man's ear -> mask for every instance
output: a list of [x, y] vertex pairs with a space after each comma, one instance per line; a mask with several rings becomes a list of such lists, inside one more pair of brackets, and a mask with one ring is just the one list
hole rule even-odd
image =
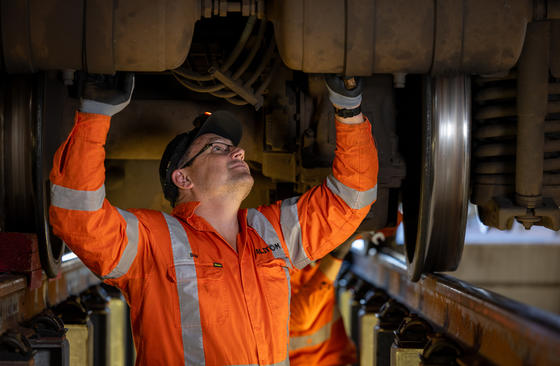
[[191, 189], [193, 185], [193, 184], [189, 177], [186, 175], [184, 171], [178, 169], [172, 172], [171, 178], [173, 182], [178, 188], [183, 189]]

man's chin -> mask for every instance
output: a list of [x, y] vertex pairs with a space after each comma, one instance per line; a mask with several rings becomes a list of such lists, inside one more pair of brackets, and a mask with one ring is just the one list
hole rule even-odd
[[254, 184], [254, 179], [249, 172], [241, 174], [237, 174], [231, 178], [230, 183], [230, 188], [243, 194], [248, 195], [252, 188]]
[[239, 169], [240, 170], [231, 175], [233, 180], [235, 181], [239, 181], [250, 180], [252, 183], [254, 180], [249, 170]]
[[239, 181], [239, 183], [247, 187], [247, 188], [249, 192], [252, 188], [254, 184], [254, 179], [249, 172], [248, 174], [243, 175]]

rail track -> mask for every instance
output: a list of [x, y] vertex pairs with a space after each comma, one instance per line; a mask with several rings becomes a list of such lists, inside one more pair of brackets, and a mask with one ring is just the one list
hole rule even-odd
[[[440, 343], [440, 360], [445, 359], [443, 364], [560, 365], [560, 317], [469, 284], [447, 275], [439, 274], [423, 274], [418, 282], [410, 282], [405, 260], [402, 255], [386, 250], [380, 250], [368, 255], [353, 255], [353, 261], [346, 274], [339, 282], [343, 292], [347, 292], [346, 300], [341, 296], [342, 313], [347, 315], [354, 326], [361, 324], [361, 332], [352, 331], [354, 339], [360, 346], [361, 355], [367, 354], [367, 347], [357, 334], [376, 332], [373, 328], [364, 330], [364, 312], [368, 306], [379, 322], [376, 330], [388, 329], [394, 339], [393, 350], [411, 348], [410, 343], [424, 359], [424, 364], [432, 364], [427, 354], [434, 351], [434, 343]], [[408, 336], [402, 330], [405, 320], [412, 321]], [[399, 336], [406, 341], [398, 347]], [[379, 349], [379, 345], [371, 345], [375, 349]], [[424, 324], [424, 328], [419, 327], [420, 322]]]

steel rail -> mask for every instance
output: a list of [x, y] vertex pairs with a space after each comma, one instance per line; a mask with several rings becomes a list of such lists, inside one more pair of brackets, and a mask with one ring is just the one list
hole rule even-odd
[[418, 282], [409, 281], [405, 261], [381, 251], [369, 256], [353, 255], [352, 272], [377, 287], [384, 290], [392, 297], [407, 307], [409, 311], [417, 314], [432, 323], [436, 329], [458, 341], [466, 347], [466, 351], [484, 358], [493, 363], [501, 365], [558, 365], [560, 361], [560, 316], [537, 309], [483, 289], [475, 287], [447, 275], [433, 274], [422, 275]]

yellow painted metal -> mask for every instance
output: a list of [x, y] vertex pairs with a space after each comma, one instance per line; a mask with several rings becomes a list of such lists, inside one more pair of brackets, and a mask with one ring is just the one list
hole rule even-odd
[[109, 321], [109, 328], [110, 330], [108, 335], [110, 339], [110, 366], [125, 366], [126, 346], [126, 318], [127, 314], [125, 301], [119, 298], [111, 298], [108, 305], [110, 310]]
[[347, 334], [351, 334], [351, 315], [352, 295], [352, 291], [345, 289], [340, 292], [339, 299], [339, 307], [341, 315], [343, 319], [344, 326]]
[[291, 153], [275, 152], [265, 152], [263, 155], [263, 175], [275, 179], [291, 182], [296, 182], [296, 159], [295, 154]]
[[375, 313], [364, 313], [360, 318], [360, 366], [370, 366], [374, 364], [375, 354], [375, 346], [374, 329], [378, 322], [378, 318], [376, 317]]
[[89, 319], [86, 324], [65, 324], [65, 326], [68, 330], [66, 336], [70, 345], [70, 366], [93, 366], [93, 326]]
[[391, 348], [390, 365], [393, 366], [420, 366], [420, 356], [424, 350], [421, 348], [406, 348], [398, 347], [394, 343]]

